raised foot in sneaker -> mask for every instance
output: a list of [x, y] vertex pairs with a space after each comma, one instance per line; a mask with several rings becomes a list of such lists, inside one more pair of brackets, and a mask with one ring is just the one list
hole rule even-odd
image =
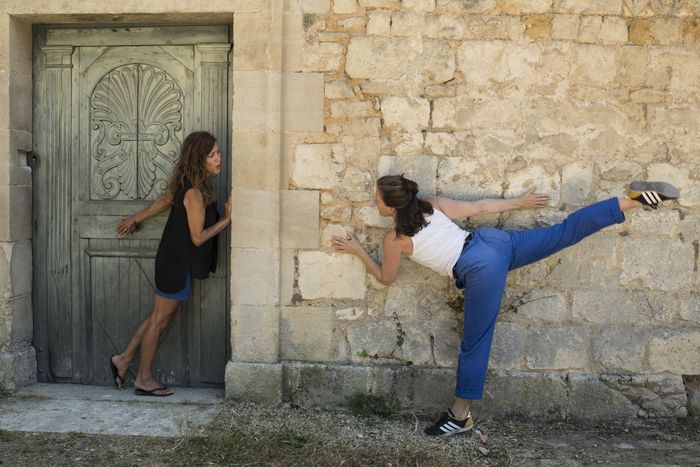
[[680, 195], [679, 189], [669, 183], [660, 182], [633, 181], [626, 191], [629, 198], [655, 209], [662, 205], [664, 200], [678, 199]]
[[465, 420], [459, 420], [454, 417], [454, 415], [449, 408], [434, 424], [425, 428], [424, 433], [429, 436], [436, 436], [447, 437], [456, 434], [466, 432], [474, 428], [474, 421], [469, 413]]

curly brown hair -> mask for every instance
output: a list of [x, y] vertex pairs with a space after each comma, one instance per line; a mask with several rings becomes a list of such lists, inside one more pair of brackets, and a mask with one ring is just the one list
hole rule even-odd
[[388, 175], [379, 178], [377, 182], [377, 187], [381, 197], [385, 204], [390, 207], [395, 208], [397, 212], [395, 229], [397, 238], [401, 235], [413, 236], [429, 223], [425, 220], [424, 214], [432, 214], [434, 211], [431, 204], [417, 197], [418, 191], [418, 187], [417, 183], [401, 175]]
[[204, 198], [205, 204], [209, 204], [215, 200], [215, 194], [209, 180], [209, 175], [205, 168], [205, 162], [206, 158], [213, 148], [217, 141], [215, 137], [206, 131], [198, 131], [189, 134], [183, 142], [180, 151], [180, 155], [176, 165], [171, 175], [168, 187], [168, 193], [174, 197], [183, 186], [186, 178], [190, 181], [192, 187], [199, 190]]

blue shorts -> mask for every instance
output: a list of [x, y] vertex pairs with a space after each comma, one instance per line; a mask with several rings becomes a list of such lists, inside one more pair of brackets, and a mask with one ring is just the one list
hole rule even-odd
[[191, 286], [190, 274], [188, 271], [186, 278], [186, 283], [185, 287], [181, 290], [177, 292], [173, 293], [168, 293], [160, 291], [156, 287], [155, 294], [162, 297], [174, 300], [182, 301], [186, 301], [189, 297]]

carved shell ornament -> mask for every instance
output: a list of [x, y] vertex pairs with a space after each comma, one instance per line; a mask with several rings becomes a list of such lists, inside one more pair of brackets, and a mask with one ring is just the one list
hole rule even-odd
[[150, 199], [158, 197], [166, 190], [169, 176], [176, 162], [181, 143], [183, 94], [176, 82], [164, 71], [149, 65], [141, 64], [131, 64], [118, 67], [107, 73], [96, 86], [90, 98], [91, 124], [91, 145], [92, 191], [99, 199]]

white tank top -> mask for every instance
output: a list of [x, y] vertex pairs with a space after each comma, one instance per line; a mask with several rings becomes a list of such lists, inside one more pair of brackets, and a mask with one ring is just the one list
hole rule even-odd
[[443, 275], [452, 276], [452, 270], [460, 256], [464, 242], [469, 233], [462, 229], [438, 209], [434, 208], [433, 215], [424, 215], [428, 225], [424, 227], [411, 238], [413, 243], [413, 252], [409, 258]]

